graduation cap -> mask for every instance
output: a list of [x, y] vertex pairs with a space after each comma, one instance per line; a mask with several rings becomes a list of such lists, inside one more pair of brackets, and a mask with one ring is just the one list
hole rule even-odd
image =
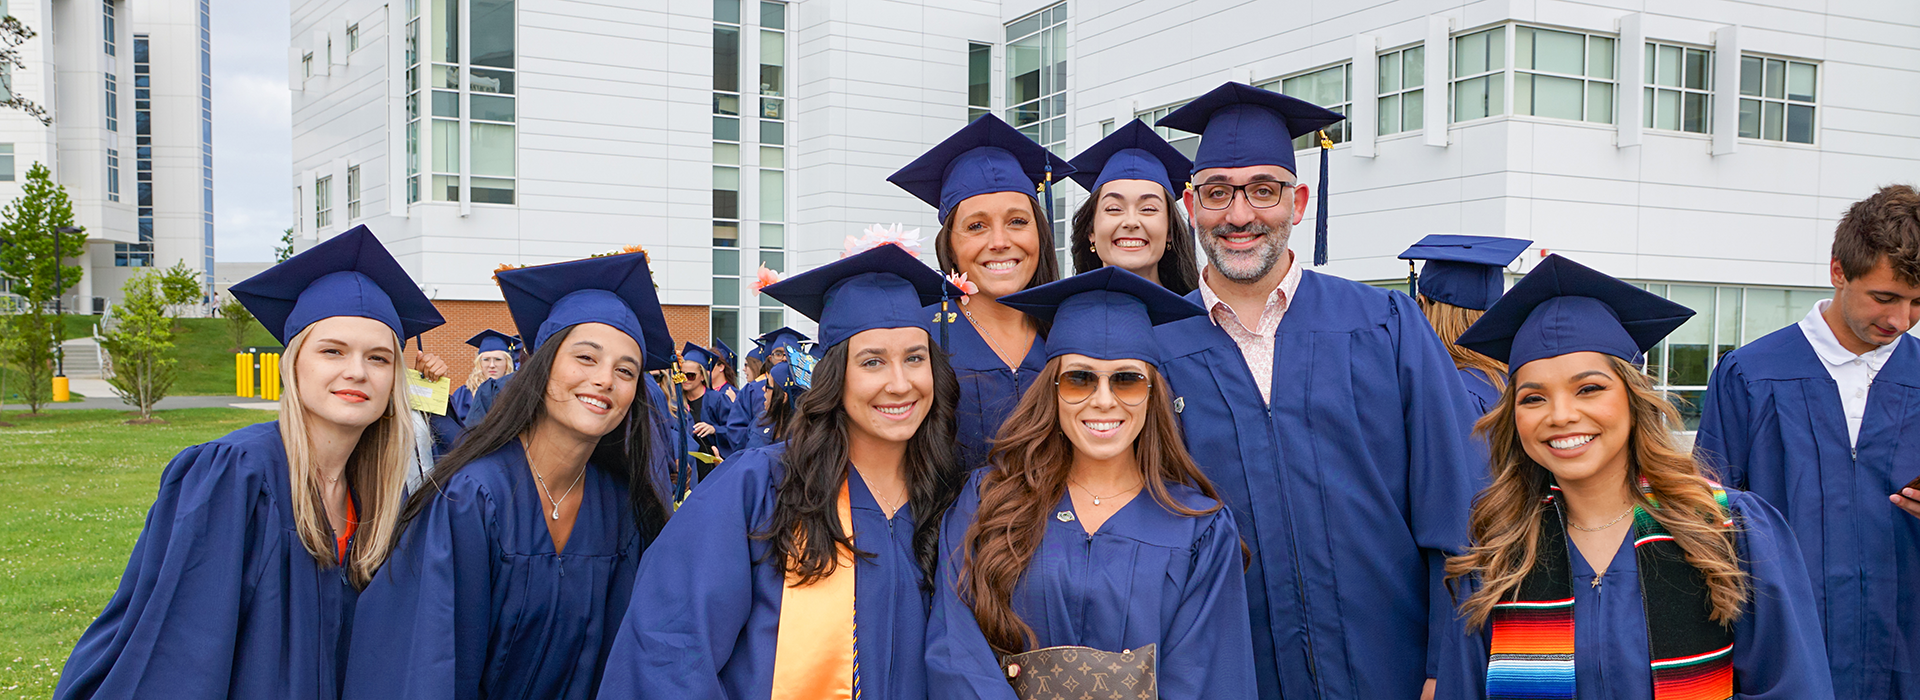
[[1161, 353], [1152, 327], [1205, 313], [1199, 305], [1122, 268], [1105, 267], [1000, 298], [1000, 302], [1052, 325], [1046, 341], [1049, 360], [1067, 354], [1078, 354], [1102, 360], [1137, 359], [1158, 366]]
[[753, 350], [749, 351], [748, 357], [766, 361], [774, 349], [781, 347], [789, 347], [789, 355], [801, 353], [802, 344], [810, 339], [805, 334], [787, 327], [783, 327], [767, 333], [751, 340], [758, 346]]
[[944, 222], [955, 205], [970, 197], [999, 192], [1018, 192], [1033, 195], [1040, 183], [1068, 176], [1074, 172], [1074, 167], [994, 115], [988, 114], [980, 117], [890, 176], [888, 180], [937, 209], [939, 219]]
[[492, 352], [497, 351], [511, 353], [520, 344], [517, 337], [499, 332], [491, 329], [486, 329], [467, 340], [467, 344], [476, 348], [478, 353]]
[[[1265, 165], [1277, 166], [1297, 175], [1293, 138], [1313, 133], [1346, 118], [1340, 114], [1297, 98], [1235, 82], [1228, 82], [1161, 118], [1155, 125], [1203, 135], [1194, 162], [1194, 173], [1211, 168], [1232, 168]], [[1324, 141], [1321, 151], [1320, 192], [1316, 221], [1315, 266], [1327, 263], [1327, 198], [1328, 190], [1327, 149]]]
[[721, 339], [714, 338], [712, 350], [718, 356], [722, 363], [730, 367], [737, 365], [738, 361], [738, 357], [734, 350], [725, 344]]
[[283, 344], [317, 321], [338, 316], [364, 317], [385, 323], [402, 342], [443, 324], [444, 319], [394, 258], [364, 224], [314, 246], [230, 288], [231, 293]]
[[1695, 314], [1691, 309], [1557, 255], [1550, 255], [1488, 309], [1483, 317], [1458, 338], [1457, 344], [1506, 363], [1514, 370], [1530, 361], [1585, 351], [1598, 352], [1630, 361], [1650, 349]]
[[1417, 279], [1418, 292], [1437, 301], [1469, 309], [1484, 311], [1500, 298], [1505, 289], [1504, 269], [1530, 245], [1533, 241], [1498, 237], [1440, 234], [1433, 234], [1425, 237], [1399, 255], [1399, 259], [1428, 261]]
[[802, 373], [794, 362], [781, 363], [776, 365], [768, 371], [768, 386], [778, 388], [786, 392], [803, 391], [810, 388], [812, 363], [814, 360], [809, 356], [801, 355], [808, 358], [804, 361], [807, 370]]
[[721, 362], [722, 358], [714, 352], [688, 341], [681, 350], [681, 359], [695, 362], [710, 371]]
[[867, 329], [925, 327], [929, 319], [923, 309], [946, 298], [958, 298], [962, 292], [929, 266], [898, 246], [883, 245], [794, 276], [765, 288], [761, 291], [819, 323], [819, 348], [836, 345]]
[[1092, 145], [1068, 162], [1074, 169], [1071, 177], [1090, 193], [1097, 193], [1104, 184], [1116, 180], [1143, 180], [1157, 183], [1176, 196], [1184, 189], [1193, 171], [1193, 162], [1165, 140], [1143, 121], [1136, 119]]
[[595, 322], [609, 325], [629, 335], [641, 346], [647, 371], [673, 368], [673, 342], [657, 297], [645, 254], [621, 254], [500, 271], [495, 276], [522, 337], [533, 337], [532, 347], [538, 348], [557, 331], [577, 324]]

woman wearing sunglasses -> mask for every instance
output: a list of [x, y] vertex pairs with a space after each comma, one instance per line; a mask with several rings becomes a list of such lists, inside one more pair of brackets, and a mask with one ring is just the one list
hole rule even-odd
[[1256, 694], [1241, 545], [1235, 522], [1184, 448], [1166, 388], [1158, 381], [1159, 352], [1152, 326], [1204, 313], [1197, 305], [1123, 269], [1108, 267], [1004, 298], [1004, 302], [1053, 325], [1046, 367], [1003, 428], [988, 467], [974, 473], [942, 528], [942, 551], [926, 650], [931, 698], [1017, 698], [1015, 686], [1053, 672], [1052, 664], [1024, 667], [1016, 656], [1003, 671], [999, 658], [1062, 645], [1131, 654], [1134, 665], [1101, 682], [1144, 684], [1146, 678], [1122, 678], [1157, 668], [1158, 698], [1249, 698]]

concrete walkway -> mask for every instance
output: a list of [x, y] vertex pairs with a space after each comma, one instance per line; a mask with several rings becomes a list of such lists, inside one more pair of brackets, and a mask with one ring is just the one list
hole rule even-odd
[[[278, 402], [267, 402], [251, 397], [215, 396], [176, 396], [164, 398], [156, 404], [155, 410], [190, 408], [226, 407], [249, 408], [278, 411]], [[81, 391], [88, 398], [78, 401], [46, 404], [42, 410], [94, 409], [135, 410], [126, 404], [109, 389], [102, 394]], [[25, 404], [14, 402], [0, 406], [0, 410], [8, 412], [24, 411], [28, 408]]]

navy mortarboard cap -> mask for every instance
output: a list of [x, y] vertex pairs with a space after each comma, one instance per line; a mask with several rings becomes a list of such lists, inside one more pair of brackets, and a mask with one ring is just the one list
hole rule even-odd
[[773, 366], [768, 372], [768, 386], [778, 388], [784, 391], [791, 391], [804, 388], [797, 381], [794, 375], [792, 363], [781, 363]]
[[1262, 165], [1278, 166], [1297, 174], [1292, 139], [1318, 130], [1344, 119], [1343, 115], [1297, 98], [1235, 82], [1228, 82], [1161, 118], [1155, 125], [1201, 134], [1202, 138], [1195, 158], [1194, 172], [1211, 168], [1229, 168]]
[[1105, 267], [1000, 298], [1000, 302], [1052, 325], [1046, 341], [1049, 359], [1068, 354], [1078, 354], [1102, 360], [1137, 359], [1157, 366], [1161, 357], [1152, 327], [1205, 313], [1199, 305], [1122, 268]]
[[1157, 183], [1176, 196], [1183, 190], [1193, 170], [1193, 162], [1164, 139], [1143, 121], [1136, 119], [1090, 147], [1069, 161], [1074, 170], [1071, 177], [1090, 193], [1097, 193], [1105, 183], [1116, 180], [1143, 180]]
[[483, 353], [497, 351], [510, 353], [519, 342], [518, 338], [488, 328], [466, 341], [468, 345], [475, 347], [478, 353]]
[[1034, 195], [1051, 164], [1053, 177], [1057, 180], [1072, 174], [1073, 167], [997, 117], [989, 114], [980, 117], [889, 177], [890, 181], [937, 209], [939, 220], [944, 221], [957, 204], [972, 196], [1002, 192], [1018, 192]]
[[925, 328], [928, 319], [923, 309], [946, 298], [959, 298], [963, 293], [936, 271], [897, 245], [883, 245], [808, 271], [763, 288], [762, 292], [819, 323], [819, 348], [829, 347], [845, 341], [860, 332], [873, 329], [915, 327]]
[[687, 342], [681, 350], [681, 359], [697, 363], [708, 370], [712, 370], [722, 360], [718, 355], [707, 349], [691, 342]]
[[1482, 236], [1435, 234], [1427, 236], [1399, 255], [1400, 259], [1428, 261], [1419, 275], [1417, 284], [1420, 293], [1434, 300], [1464, 308], [1484, 311], [1498, 299], [1505, 290], [1504, 269], [1533, 242], [1528, 240]]
[[715, 338], [711, 350], [719, 357], [723, 364], [731, 367], [737, 365], [738, 361], [738, 357], [734, 350], [725, 344], [722, 340]]
[[593, 322], [611, 326], [634, 338], [645, 356], [644, 370], [672, 369], [674, 345], [659, 304], [645, 253], [629, 253], [499, 271], [495, 276], [522, 337], [532, 337], [532, 348], [539, 348], [555, 332], [577, 324]]
[[788, 327], [783, 327], [764, 334], [754, 340], [763, 346], [764, 350], [763, 357], [777, 347], [787, 346], [796, 351], [801, 348], [801, 344], [811, 339], [804, 334]]
[[1530, 361], [1585, 351], [1599, 352], [1631, 362], [1695, 315], [1691, 309], [1557, 255], [1550, 255], [1512, 288], [1457, 340], [1457, 344], [1508, 364], [1513, 371]]
[[318, 320], [339, 316], [364, 317], [385, 323], [402, 341], [444, 324], [444, 318], [367, 226], [361, 225], [325, 241], [230, 288], [232, 294], [283, 344]]
[[746, 357], [752, 360], [764, 362], [767, 356], [768, 348], [756, 339], [751, 339], [755, 346], [746, 353]]

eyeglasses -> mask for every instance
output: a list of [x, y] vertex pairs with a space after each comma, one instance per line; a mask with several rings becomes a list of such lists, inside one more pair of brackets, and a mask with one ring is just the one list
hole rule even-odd
[[1087, 370], [1068, 370], [1060, 373], [1054, 383], [1060, 399], [1070, 404], [1078, 404], [1086, 401], [1094, 395], [1104, 379], [1115, 399], [1128, 406], [1137, 406], [1146, 400], [1152, 386], [1150, 380], [1144, 373], [1128, 370], [1099, 372]]
[[1287, 191], [1299, 183], [1274, 181], [1257, 181], [1242, 185], [1235, 185], [1220, 183], [1211, 183], [1192, 186], [1201, 207], [1210, 210], [1223, 210], [1229, 208], [1237, 195], [1243, 194], [1251, 207], [1258, 209], [1270, 208], [1279, 204], [1284, 198]]

